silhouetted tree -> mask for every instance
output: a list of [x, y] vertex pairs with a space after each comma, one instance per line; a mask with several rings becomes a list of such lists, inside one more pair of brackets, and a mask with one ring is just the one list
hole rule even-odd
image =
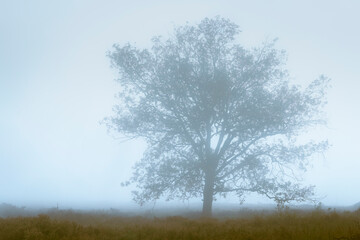
[[246, 193], [255, 192], [266, 196], [281, 204], [291, 201], [306, 201], [313, 195], [313, 186], [303, 187], [299, 184], [298, 173], [305, 170], [310, 156], [314, 153], [324, 150], [327, 146], [327, 142], [298, 144], [296, 140], [299, 135], [306, 128], [323, 122], [319, 113], [324, 103], [324, 91], [328, 81], [322, 75], [305, 89], [289, 84], [287, 71], [283, 68], [284, 52], [276, 50], [273, 42], [264, 44], [258, 48], [248, 50], [235, 43], [235, 38], [239, 32], [238, 26], [226, 19], [217, 17], [213, 19], [205, 19], [195, 26], [187, 25], [176, 28], [171, 38], [164, 40], [160, 37], [153, 38], [151, 49], [140, 50], [129, 44], [124, 46], [114, 45], [114, 50], [109, 53], [113, 66], [119, 70], [121, 88], [119, 104], [115, 108], [115, 115], [107, 120], [110, 127], [130, 138], [144, 138], [147, 142], [148, 148], [140, 162], [135, 165], [133, 176], [127, 183], [137, 183], [138, 191], [134, 191], [134, 200], [141, 204], [165, 196], [169, 200], [175, 198], [185, 199], [202, 196], [203, 200], [203, 215], [211, 215], [213, 199], [217, 196], [224, 196], [231, 192], [236, 193], [242, 202]]

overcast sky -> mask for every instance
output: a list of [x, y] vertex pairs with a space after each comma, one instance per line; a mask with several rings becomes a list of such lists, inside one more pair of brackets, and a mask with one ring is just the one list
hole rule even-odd
[[[106, 126], [99, 123], [103, 118], [112, 114], [112, 108], [116, 101], [114, 97], [119, 87], [115, 81], [116, 71], [110, 68], [110, 62], [106, 55], [114, 43], [122, 44], [129, 42], [140, 47], [149, 47], [151, 37], [155, 35], [168, 36], [175, 27], [186, 23], [197, 24], [204, 18], [218, 15], [228, 18], [240, 26], [242, 32], [239, 38], [241, 43], [248, 47], [257, 46], [266, 39], [279, 38], [276, 47], [288, 51], [288, 67], [294, 83], [305, 85], [323, 73], [332, 79], [328, 97], [327, 115], [328, 125], [310, 133], [314, 139], [328, 139], [332, 146], [324, 156], [317, 157], [305, 177], [306, 183], [316, 185], [317, 194], [324, 204], [339, 205], [350, 205], [360, 201], [360, 140], [360, 93], [360, 28], [359, 1], [300, 0], [296, 1], [204, 1], [70, 1], [20, 1], [2, 0], [0, 4], [0, 201], [18, 205], [71, 206], [116, 206], [131, 201], [131, 188], [123, 188], [119, 185], [131, 175], [131, 166], [141, 158], [145, 145], [140, 141], [121, 142], [107, 132]], [[253, 196], [249, 198], [248, 203], [262, 203], [267, 201]]]

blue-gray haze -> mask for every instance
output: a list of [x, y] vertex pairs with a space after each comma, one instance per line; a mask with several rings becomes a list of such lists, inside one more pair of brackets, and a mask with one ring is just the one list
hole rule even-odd
[[[338, 205], [349, 205], [360, 201], [358, 187], [360, 180], [360, 150], [358, 138], [360, 134], [360, 80], [359, 58], [360, 54], [359, 2], [355, 0], [343, 1], [257, 1], [69, 1], [26, 1], [0, 1], [0, 201], [20, 205], [33, 205], [74, 207], [85, 206], [115, 207], [131, 202], [131, 188], [121, 188], [120, 183], [128, 179], [131, 173], [131, 167], [141, 156], [145, 146], [141, 140], [121, 142], [114, 133], [107, 133], [106, 126], [98, 124], [103, 118], [112, 114], [112, 107], [116, 102], [114, 96], [119, 89], [115, 81], [116, 71], [111, 68], [106, 53], [114, 43], [133, 43], [140, 47], [149, 47], [151, 37], [155, 35], [169, 36], [174, 27], [188, 23], [195, 24], [204, 18], [219, 15], [227, 18], [239, 25], [242, 31], [238, 40], [247, 47], [257, 46], [265, 40], [279, 38], [276, 47], [287, 51], [288, 59], [287, 67], [295, 84], [305, 85], [323, 73], [332, 79], [326, 110], [328, 122], [327, 127], [321, 127], [306, 134], [313, 139], [328, 139], [332, 147], [322, 156], [317, 156], [305, 177], [305, 183], [317, 185], [317, 194], [325, 204]], [[248, 203], [266, 203], [266, 199], [250, 195]], [[236, 202], [236, 198], [230, 198], [221, 202]]]

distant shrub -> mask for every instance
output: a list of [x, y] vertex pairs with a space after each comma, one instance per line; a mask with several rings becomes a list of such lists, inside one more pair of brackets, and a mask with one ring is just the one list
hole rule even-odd
[[28, 211], [25, 210], [25, 207], [17, 207], [13, 205], [5, 203], [1, 203], [3, 204], [0, 204], [0, 217], [11, 217], [24, 216], [28, 216], [30, 215]]

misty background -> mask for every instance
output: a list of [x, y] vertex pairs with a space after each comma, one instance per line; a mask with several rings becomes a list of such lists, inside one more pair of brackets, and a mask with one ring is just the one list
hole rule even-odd
[[[129, 42], [141, 48], [151, 47], [151, 37], [156, 35], [169, 36], [175, 26], [198, 23], [204, 18], [219, 15], [239, 25], [242, 32], [239, 38], [240, 43], [247, 47], [259, 46], [263, 41], [278, 38], [276, 48], [285, 49], [288, 55], [287, 68], [296, 84], [305, 85], [322, 74], [331, 78], [332, 87], [328, 92], [328, 104], [325, 109], [328, 125], [306, 133], [313, 139], [328, 139], [332, 147], [322, 156], [317, 156], [305, 177], [305, 183], [316, 185], [316, 194], [325, 205], [351, 205], [360, 201], [358, 186], [360, 182], [360, 148], [358, 139], [360, 135], [360, 74], [359, 59], [360, 53], [359, 2], [355, 0], [343, 1], [204, 1], [88, 1], [15, 1], [0, 1], [0, 201], [17, 205], [50, 207], [58, 205], [64, 208], [136, 206], [131, 200], [132, 187], [121, 188], [120, 184], [131, 176], [133, 164], [140, 159], [146, 146], [142, 140], [121, 142], [118, 135], [107, 132], [106, 126], [99, 123], [104, 117], [112, 115], [112, 108], [116, 103], [115, 95], [120, 87], [114, 80], [117, 76], [116, 70], [110, 68], [110, 61], [106, 55], [114, 43], [124, 44]], [[266, 199], [251, 195], [245, 203], [270, 203]], [[226, 203], [236, 203], [236, 197], [216, 201]], [[191, 202], [201, 202], [200, 198]]]

